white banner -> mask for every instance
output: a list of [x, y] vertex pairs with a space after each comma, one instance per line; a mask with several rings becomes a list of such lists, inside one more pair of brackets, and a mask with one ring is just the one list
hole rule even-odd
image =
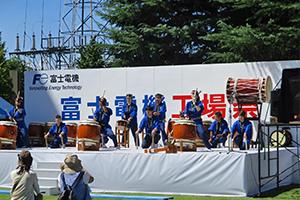
[[[190, 93], [192, 89], [198, 88], [201, 92], [200, 96], [205, 108], [203, 115], [204, 120], [213, 120], [213, 114], [217, 111], [222, 111], [224, 119], [228, 120], [228, 110], [229, 106], [226, 96], [226, 86], [228, 77], [237, 78], [256, 78], [270, 76], [274, 87], [281, 78], [283, 68], [294, 68], [299, 67], [299, 61], [283, 61], [279, 62], [242, 63], [230, 64], [185, 65], [171, 66], [145, 67], [121, 68], [97, 69], [76, 70], [32, 71], [25, 72], [25, 107], [27, 114], [26, 119], [26, 123], [35, 122], [49, 122], [54, 121], [54, 117], [58, 114], [62, 115], [64, 121], [69, 121], [78, 122], [92, 118], [92, 110], [99, 106], [98, 101], [104, 90], [106, 90], [105, 96], [108, 100], [109, 106], [113, 111], [110, 123], [114, 128], [116, 120], [121, 119], [121, 107], [126, 102], [125, 95], [131, 92], [134, 96], [134, 101], [138, 107], [138, 121], [139, 123], [144, 115], [144, 110], [147, 105], [154, 100], [154, 95], [159, 92], [164, 95], [167, 108], [167, 119], [178, 117], [180, 111], [184, 110], [186, 102], [191, 99]], [[255, 106], [242, 106], [249, 117], [256, 117], [257, 114]], [[238, 109], [236, 104], [233, 108], [233, 123], [238, 116]], [[261, 119], [264, 120], [267, 106], [265, 102], [263, 106]], [[257, 137], [254, 134], [253, 139]], [[254, 128], [257, 129], [256, 123]]]

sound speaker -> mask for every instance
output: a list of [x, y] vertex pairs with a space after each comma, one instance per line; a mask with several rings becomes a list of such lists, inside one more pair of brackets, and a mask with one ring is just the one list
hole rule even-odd
[[271, 111], [270, 115], [273, 116], [278, 117], [279, 107], [280, 103], [280, 99], [281, 89], [278, 89], [271, 91]]
[[300, 119], [300, 68], [296, 68], [294, 69], [284, 69], [282, 74], [282, 78], [281, 91], [279, 108], [278, 117], [278, 122], [288, 123], [291, 121], [299, 121]]

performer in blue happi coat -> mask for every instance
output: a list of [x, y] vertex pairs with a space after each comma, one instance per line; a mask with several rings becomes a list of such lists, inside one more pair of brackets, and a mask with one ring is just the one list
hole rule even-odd
[[55, 121], [56, 123], [52, 126], [48, 132], [45, 136], [44, 136], [46, 140], [49, 136], [50, 135], [54, 137], [54, 140], [50, 143], [49, 147], [52, 148], [60, 148], [62, 144], [61, 140], [63, 140], [63, 142], [64, 146], [67, 142], [68, 134], [68, 132], [66, 124], [61, 122], [61, 117], [60, 115], [56, 115], [55, 117]]
[[[126, 98], [127, 103], [123, 105], [122, 110], [122, 111], [121, 115], [122, 119], [127, 120], [129, 123], [128, 128], [130, 128], [133, 138], [134, 136], [135, 145], [138, 146], [139, 146], [139, 141], [138, 137], [136, 142], [135, 132], [137, 131], [137, 109], [138, 111], [137, 105], [132, 102], [132, 94], [128, 94], [127, 93]], [[122, 138], [122, 142], [124, 142], [124, 135]]]
[[222, 114], [222, 113], [218, 111], [218, 112], [215, 113], [215, 119], [209, 128], [208, 131], [210, 131], [210, 137], [209, 141], [211, 144], [212, 148], [216, 148], [218, 144], [220, 144], [223, 148], [227, 139], [227, 136], [229, 132], [228, 124], [227, 124], [226, 120], [223, 119]]
[[149, 148], [152, 143], [152, 137], [154, 137], [154, 148], [157, 148], [157, 144], [160, 138], [159, 131], [159, 121], [158, 117], [153, 115], [153, 107], [149, 105], [146, 108], [146, 116], [142, 119], [138, 129], [136, 132], [136, 136], [137, 135], [142, 131], [145, 129], [145, 132], [146, 134], [142, 143], [142, 148]]
[[200, 99], [198, 91], [194, 90], [193, 89], [191, 93], [192, 101], [187, 102], [184, 113], [184, 117], [189, 118], [189, 119], [194, 121], [196, 125], [196, 128], [198, 136], [202, 139], [207, 149], [211, 150], [211, 146], [205, 133], [203, 127], [202, 120], [201, 116], [204, 110], [204, 107], [202, 102]]
[[102, 97], [99, 100], [99, 105], [100, 107], [95, 110], [94, 114], [95, 116], [94, 121], [97, 121], [99, 124], [101, 128], [100, 129], [101, 136], [100, 137], [100, 145], [102, 142], [102, 133], [103, 135], [103, 141], [105, 145], [108, 141], [108, 137], [113, 140], [114, 146], [115, 148], [119, 149], [116, 137], [112, 130], [110, 124], [109, 126], [110, 116], [113, 114], [112, 109], [106, 106], [107, 101], [106, 98]]
[[165, 142], [168, 138], [165, 129], [166, 115], [167, 109], [165, 101], [163, 103], [162, 101], [163, 95], [159, 93], [158, 92], [155, 96], [155, 102], [154, 102], [150, 105], [152, 106], [154, 110], [153, 115], [158, 117], [159, 123], [159, 128], [158, 128], [161, 133], [162, 137], [162, 139], [164, 146], [166, 146], [166, 142]]
[[26, 113], [25, 109], [22, 105], [23, 101], [23, 98], [22, 97], [18, 97], [15, 101], [15, 107], [14, 107], [9, 111], [9, 115], [10, 115], [9, 119], [12, 120], [14, 119], [17, 123], [18, 128], [17, 141], [16, 143], [17, 147], [23, 147], [25, 144], [25, 147], [30, 148], [30, 144], [28, 136], [28, 130], [24, 120], [26, 115]]
[[[231, 130], [232, 136], [234, 143], [238, 146], [240, 150], [245, 150], [245, 140], [246, 138], [248, 149], [249, 149], [250, 142], [252, 137], [252, 123], [248, 120], [245, 117], [246, 113], [242, 109], [239, 113], [239, 120], [236, 121], [233, 125]], [[234, 138], [235, 133], [238, 133], [238, 136], [237, 134]]]

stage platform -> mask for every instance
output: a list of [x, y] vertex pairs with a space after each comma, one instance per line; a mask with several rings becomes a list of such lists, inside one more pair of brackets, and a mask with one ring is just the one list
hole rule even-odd
[[[211, 152], [204, 148], [198, 148], [196, 152], [179, 152], [176, 154], [168, 154], [161, 152], [154, 154], [144, 153], [144, 150], [140, 149], [130, 148], [117, 150], [113, 148], [101, 149], [98, 151], [77, 151], [77, 148], [68, 147], [65, 149], [48, 149], [41, 147], [37, 147], [30, 150], [34, 159], [32, 169], [35, 170], [38, 162], [63, 162], [67, 153], [76, 153], [82, 161], [82, 165], [95, 177], [95, 181], [90, 185], [92, 192], [113, 192], [171, 194], [219, 196], [250, 196], [258, 193], [258, 154], [257, 149], [251, 149], [248, 151], [241, 151], [235, 148], [233, 152], [228, 152], [228, 148], [220, 149], [215, 149]], [[17, 156], [23, 149], [15, 150], [0, 150], [0, 187], [11, 187], [10, 172], [17, 167]], [[280, 171], [285, 169], [293, 163], [292, 154], [283, 148], [280, 151]], [[291, 184], [293, 180], [293, 175], [281, 182], [281, 186]], [[262, 192], [276, 187], [275, 180], [262, 189]], [[261, 152], [262, 163], [267, 162], [264, 158], [264, 152]], [[262, 167], [262, 175], [267, 172], [267, 167]], [[276, 154], [276, 148], [270, 151], [271, 156]], [[288, 148], [292, 151], [296, 152], [297, 148]], [[291, 173], [291, 169], [285, 173]], [[275, 170], [271, 168], [271, 172]]]

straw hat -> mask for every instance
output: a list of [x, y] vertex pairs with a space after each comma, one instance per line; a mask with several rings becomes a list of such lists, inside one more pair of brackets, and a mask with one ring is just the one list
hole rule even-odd
[[62, 166], [63, 172], [67, 174], [71, 174], [81, 171], [83, 167], [82, 168], [81, 162], [82, 161], [78, 159], [77, 155], [73, 154], [67, 154], [65, 158], [64, 162]]
[[19, 155], [18, 153], [18, 165], [21, 166], [25, 166], [30, 167], [32, 164], [33, 158], [31, 156], [30, 152], [26, 150], [27, 151], [23, 150]]

